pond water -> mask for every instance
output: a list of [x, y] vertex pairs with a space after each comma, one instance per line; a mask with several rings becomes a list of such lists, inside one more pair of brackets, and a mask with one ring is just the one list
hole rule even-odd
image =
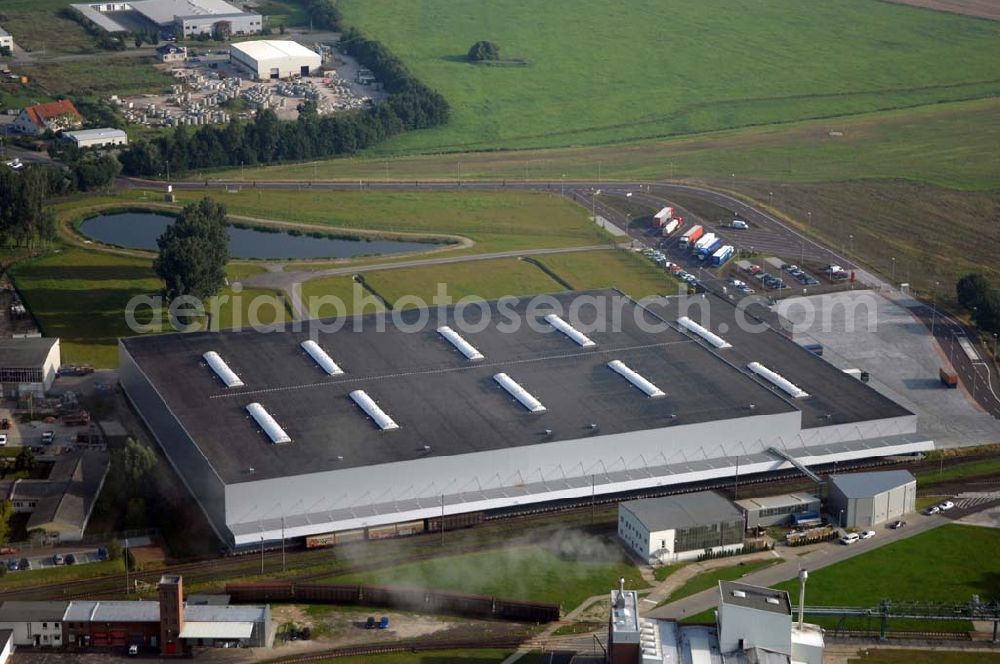
[[[267, 232], [256, 229], [228, 226], [230, 254], [233, 258], [264, 259], [291, 259], [346, 258], [363, 255], [388, 254], [426, 250], [439, 246], [433, 243], [374, 239], [369, 241], [324, 237], [318, 238], [305, 235], [292, 235], [287, 232]], [[125, 212], [98, 215], [82, 222], [80, 229], [82, 234], [92, 240], [125, 248], [157, 251], [157, 239], [174, 220], [172, 216], [161, 214], [137, 212]]]

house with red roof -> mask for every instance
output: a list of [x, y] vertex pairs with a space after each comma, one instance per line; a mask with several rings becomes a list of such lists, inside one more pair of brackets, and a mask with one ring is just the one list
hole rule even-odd
[[52, 102], [25, 107], [18, 116], [13, 125], [14, 131], [30, 135], [39, 135], [50, 129], [55, 132], [67, 129], [77, 129], [83, 126], [83, 117], [70, 100], [60, 100]]

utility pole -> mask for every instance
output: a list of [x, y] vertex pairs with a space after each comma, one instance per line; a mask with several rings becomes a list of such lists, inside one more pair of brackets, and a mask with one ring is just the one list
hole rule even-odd
[[591, 496], [591, 516], [590, 521], [592, 525], [594, 523], [595, 513], [595, 477], [592, 473], [591, 478], [592, 489]]
[[282, 565], [282, 572], [284, 572], [286, 568], [285, 543], [285, 518], [286, 517], [282, 516], [281, 525], [281, 543]]
[[734, 501], [738, 499], [738, 490], [739, 470], [739, 466], [740, 458], [737, 454], [736, 461], [736, 467], [734, 485]]
[[443, 493], [441, 496], [441, 509], [440, 532], [440, 543], [443, 548], [444, 545], [444, 529], [445, 507], [445, 499]]
[[931, 333], [933, 339], [935, 335], [936, 315], [936, 300], [937, 290], [939, 283], [938, 281], [935, 281], [935, 285], [932, 300], [932, 320]]
[[264, 537], [262, 527], [261, 530], [260, 541], [261, 547], [260, 551], [261, 555], [261, 565], [260, 572], [262, 576], [264, 573]]

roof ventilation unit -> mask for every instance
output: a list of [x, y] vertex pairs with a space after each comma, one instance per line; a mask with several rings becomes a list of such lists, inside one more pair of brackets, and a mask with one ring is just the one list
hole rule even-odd
[[476, 348], [469, 343], [460, 335], [448, 326], [442, 326], [437, 328], [437, 332], [448, 341], [469, 360], [481, 360], [485, 358]]
[[202, 357], [208, 365], [222, 381], [227, 388], [240, 387], [245, 385], [236, 374], [229, 367], [216, 351], [207, 351]]
[[281, 427], [267, 411], [263, 407], [260, 403], [254, 402], [246, 406], [246, 409], [259, 426], [267, 435], [273, 444], [288, 443], [292, 440]]
[[717, 349], [730, 348], [732, 345], [706, 328], [684, 316], [677, 319], [677, 322], [688, 331], [699, 336]]
[[607, 363], [608, 367], [620, 375], [651, 398], [665, 396], [665, 393], [652, 383], [643, 377], [619, 360], [614, 360]]
[[749, 370], [770, 382], [796, 399], [808, 397], [809, 394], [776, 372], [771, 370], [757, 362], [751, 362], [746, 366]]
[[546, 412], [545, 407], [532, 395], [505, 373], [498, 373], [493, 376], [494, 380], [527, 409], [531, 412], [535, 413]]
[[591, 347], [596, 345], [594, 342], [581, 332], [558, 316], [554, 314], [546, 314], [543, 319], [553, 327], [567, 336], [582, 347]]
[[301, 342], [300, 346], [316, 363], [322, 369], [329, 375], [333, 376], [343, 374], [344, 372], [323, 349], [318, 343], [310, 339]]
[[733, 590], [732, 593], [734, 597], [739, 598], [744, 598], [744, 600], [747, 596], [746, 592], [742, 590]]
[[356, 390], [349, 394], [350, 398], [373, 420], [381, 430], [389, 430], [398, 429], [399, 427], [375, 402], [364, 390]]

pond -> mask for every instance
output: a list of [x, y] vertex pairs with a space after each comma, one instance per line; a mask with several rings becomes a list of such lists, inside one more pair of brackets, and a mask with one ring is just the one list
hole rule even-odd
[[[284, 231], [272, 232], [251, 228], [240, 228], [230, 225], [228, 229], [230, 254], [234, 258], [257, 259], [295, 259], [348, 258], [364, 255], [389, 254], [427, 250], [440, 246], [433, 243], [361, 238], [353, 239], [328, 236], [316, 237], [303, 234], [297, 235]], [[157, 239], [174, 220], [173, 216], [143, 212], [122, 212], [97, 215], [83, 221], [79, 229], [85, 237], [98, 242], [131, 249], [157, 251]]]

